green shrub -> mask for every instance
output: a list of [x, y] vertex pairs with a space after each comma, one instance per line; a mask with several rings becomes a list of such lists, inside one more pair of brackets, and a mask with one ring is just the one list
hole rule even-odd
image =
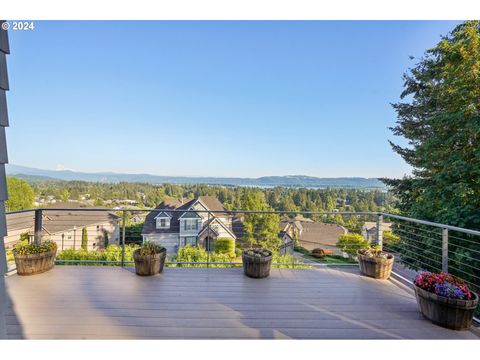
[[400, 242], [400, 237], [394, 234], [390, 231], [383, 231], [383, 244], [386, 246], [395, 246], [399, 244]]
[[272, 265], [272, 268], [284, 268], [293, 269], [291, 268], [300, 269], [311, 269], [312, 267], [306, 264], [300, 260], [294, 258], [294, 256], [290, 255], [285, 255], [281, 256], [277, 254], [273, 255], [272, 263], [276, 263], [280, 265]]
[[14, 256], [12, 250], [6, 250], [6, 254], [7, 262], [11, 262], [14, 261]]
[[[182, 267], [207, 267], [207, 264], [201, 264], [207, 262], [233, 262], [235, 255], [231, 253], [223, 253], [213, 252], [209, 254], [207, 252], [203, 247], [197, 246], [186, 245], [178, 250], [177, 254], [172, 258], [172, 262], [184, 262], [201, 263], [199, 264], [177, 264], [177, 266]], [[231, 265], [225, 264], [209, 264], [208, 267], [231, 267]]]
[[369, 247], [369, 242], [363, 238], [363, 236], [359, 234], [351, 233], [353, 234], [345, 234], [340, 236], [336, 244], [336, 246], [346, 253], [351, 257], [355, 257], [358, 250], [365, 249]]
[[218, 238], [218, 239], [214, 241], [214, 249], [213, 247], [214, 252], [221, 253], [234, 254], [235, 252], [235, 243], [234, 239], [230, 238]]
[[87, 227], [83, 227], [82, 232], [82, 238], [81, 247], [83, 250], [87, 250], [88, 248], [88, 240]]
[[[71, 249], [64, 250], [57, 253], [57, 260], [80, 260], [77, 262], [75, 261], [66, 263], [60, 262], [58, 263], [62, 265], [81, 265], [114, 266], [119, 264], [122, 259], [122, 250], [121, 246], [111, 244], [105, 250], [90, 251], [86, 251], [82, 249], [75, 250]], [[125, 261], [132, 262], [133, 260], [133, 252], [139, 247], [134, 245], [125, 245]], [[85, 260], [108, 261], [113, 261], [117, 263], [99, 263], [81, 262]]]
[[15, 254], [24, 255], [31, 254], [35, 254], [47, 252], [54, 251], [57, 249], [57, 245], [55, 242], [49, 241], [45, 241], [40, 244], [32, 243], [30, 244], [23, 241], [14, 246], [13, 253]]

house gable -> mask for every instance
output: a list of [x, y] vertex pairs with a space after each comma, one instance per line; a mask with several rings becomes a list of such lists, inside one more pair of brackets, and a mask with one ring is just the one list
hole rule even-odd
[[158, 215], [155, 216], [155, 219], [160, 218], [167, 218], [171, 219], [172, 217], [171, 215], [164, 211], [160, 212], [159, 211]]

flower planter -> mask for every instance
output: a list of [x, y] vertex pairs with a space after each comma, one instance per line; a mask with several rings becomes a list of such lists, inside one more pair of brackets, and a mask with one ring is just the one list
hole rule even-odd
[[16, 270], [18, 275], [30, 275], [39, 274], [47, 271], [53, 268], [56, 254], [56, 250], [52, 251], [32, 254], [16, 254], [14, 251], [14, 257], [16, 265]]
[[270, 272], [273, 254], [270, 251], [263, 249], [256, 250], [266, 252], [270, 255], [265, 256], [258, 254], [250, 255], [248, 254], [249, 250], [245, 250], [242, 254], [242, 259], [244, 272], [246, 276], [253, 278], [264, 278], [269, 276]]
[[470, 328], [475, 310], [478, 304], [478, 295], [472, 292], [472, 300], [463, 300], [444, 297], [425, 290], [414, 284], [415, 293], [419, 309], [423, 316], [437, 325], [451, 329], [460, 330], [466, 330]]
[[135, 270], [137, 275], [144, 276], [148, 276], [157, 274], [162, 272], [164, 265], [166, 257], [166, 249], [158, 253], [150, 255], [140, 255], [140, 250], [138, 249], [133, 252], [133, 257], [135, 264]]
[[377, 279], [382, 279], [384, 280], [390, 277], [393, 266], [394, 260], [394, 256], [390, 254], [387, 255], [387, 259], [367, 256], [362, 254], [362, 250], [358, 250], [357, 254], [359, 266], [361, 273], [370, 277]]

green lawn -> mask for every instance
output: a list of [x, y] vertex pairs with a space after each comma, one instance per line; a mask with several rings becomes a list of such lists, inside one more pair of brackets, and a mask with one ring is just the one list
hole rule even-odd
[[306, 249], [300, 246], [296, 246], [295, 251], [303, 254], [305, 258], [306, 259], [320, 263], [336, 264], [345, 263], [355, 263], [355, 261], [351, 259], [341, 257], [341, 256], [328, 255], [323, 258], [317, 258], [311, 255], [310, 253], [311, 252]]

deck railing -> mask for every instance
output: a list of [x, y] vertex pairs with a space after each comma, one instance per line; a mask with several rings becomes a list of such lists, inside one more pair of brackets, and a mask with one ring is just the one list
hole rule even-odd
[[[311, 257], [303, 258], [297, 253], [288, 263], [276, 262], [275, 266], [299, 267], [299, 263], [306, 263], [310, 266], [348, 266], [355, 265], [354, 257], [344, 261], [340, 259], [349, 249], [336, 247], [330, 236], [329, 243], [322, 243], [323, 236], [322, 231], [328, 231], [330, 226], [335, 227], [339, 225], [351, 232], [359, 232], [362, 225], [366, 222], [376, 224], [373, 235], [371, 228], [367, 235], [371, 243], [379, 246], [397, 255], [394, 272], [410, 281], [416, 272], [423, 270], [449, 272], [462, 278], [476, 291], [480, 291], [480, 231], [468, 229], [380, 212], [336, 212], [216, 210], [130, 209], [80, 208], [47, 208], [43, 209], [25, 210], [7, 213], [7, 249], [15, 242], [15, 238], [26, 237], [35, 242], [49, 239], [56, 242], [59, 251], [70, 249], [81, 249], [82, 233], [87, 230], [88, 250], [102, 248], [107, 238], [109, 244], [117, 244], [121, 249], [120, 259], [106, 260], [78, 260], [58, 259], [56, 264], [96, 264], [125, 266], [133, 264], [126, 256], [129, 244], [143, 242], [138, 232], [146, 215], [151, 218], [158, 214], [167, 213], [173, 218], [177, 218], [184, 214], [194, 214], [203, 218], [202, 223], [209, 224], [203, 232], [201, 246], [206, 247], [208, 256], [206, 261], [167, 261], [167, 266], [203, 265], [208, 267], [229, 266], [242, 266], [240, 261], [212, 261], [213, 251], [208, 241], [223, 234], [235, 237], [239, 244], [245, 243], [248, 238], [260, 238], [265, 237], [264, 229], [260, 226], [246, 228], [244, 224], [260, 224], [264, 221], [300, 221], [300, 227], [304, 224], [307, 232], [310, 222], [326, 224], [323, 230], [317, 228], [318, 234], [302, 241], [303, 236], [293, 222], [290, 234], [292, 238], [298, 237], [296, 246], [317, 247], [333, 250], [339, 261], [318, 261]], [[154, 233], [165, 233], [161, 230], [156, 230], [154, 223], [148, 230]], [[193, 236], [182, 240], [194, 244], [198, 241]], [[384, 237], [385, 230], [390, 230], [395, 236]], [[217, 217], [224, 223], [225, 227], [215, 222]], [[193, 235], [196, 231], [195, 226], [190, 231]], [[14, 265], [10, 260], [10, 271]]]

